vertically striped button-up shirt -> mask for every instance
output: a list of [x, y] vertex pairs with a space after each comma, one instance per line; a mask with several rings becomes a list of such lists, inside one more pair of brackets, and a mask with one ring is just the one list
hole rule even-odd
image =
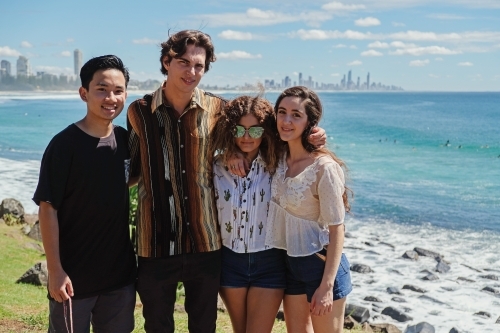
[[128, 110], [129, 145], [131, 154], [130, 177], [139, 177], [138, 193], [137, 254], [143, 257], [165, 257], [177, 254], [212, 251], [220, 249], [221, 243], [213, 190], [212, 169], [213, 157], [210, 153], [208, 136], [214, 122], [214, 113], [225, 105], [225, 100], [196, 88], [190, 103], [180, 116], [168, 103], [163, 94], [162, 86], [151, 95], [147, 95], [131, 104]]

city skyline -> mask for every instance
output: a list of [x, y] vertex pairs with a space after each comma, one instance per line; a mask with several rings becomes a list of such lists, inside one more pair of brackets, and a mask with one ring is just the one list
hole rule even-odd
[[[406, 91], [423, 90], [468, 91], [500, 91], [500, 2], [496, 0], [444, 0], [438, 1], [422, 0], [402, 1], [386, 0], [304, 1], [292, 0], [287, 2], [258, 0], [237, 2], [225, 0], [186, 1], [170, 6], [149, 0], [142, 2], [139, 8], [148, 8], [148, 20], [137, 20], [139, 5], [113, 1], [101, 2], [89, 0], [84, 7], [75, 12], [62, 0], [30, 3], [28, 11], [23, 0], [2, 5], [0, 58], [10, 61], [13, 66], [20, 55], [28, 58], [33, 71], [69, 75], [74, 75], [74, 49], [83, 51], [82, 63], [99, 54], [117, 54], [130, 69], [131, 77], [143, 81], [149, 79], [160, 80], [164, 78], [159, 69], [160, 43], [168, 38], [169, 32], [190, 28], [199, 29], [210, 34], [214, 42], [217, 59], [201, 83], [220, 86], [252, 84], [269, 79], [280, 80], [287, 76], [293, 81], [299, 82], [298, 73], [306, 73], [317, 81], [338, 84], [349, 70], [358, 73], [351, 79], [357, 87], [357, 75], [363, 83], [368, 72], [376, 81], [403, 87]], [[114, 30], [95, 23], [97, 15], [94, 8], [119, 18]]]

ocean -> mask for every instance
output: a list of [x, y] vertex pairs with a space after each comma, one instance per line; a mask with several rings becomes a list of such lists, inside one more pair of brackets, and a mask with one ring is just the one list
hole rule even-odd
[[[348, 186], [353, 190], [352, 213], [347, 217], [346, 228], [352, 237], [346, 239], [346, 254], [351, 262], [368, 264], [375, 272], [368, 275], [353, 273], [353, 280], [356, 287], [348, 302], [371, 307], [363, 298], [369, 295], [380, 297], [392, 304], [391, 298], [384, 290], [389, 286], [401, 287], [406, 282], [427, 288], [429, 297], [443, 300], [446, 306], [433, 302], [424, 303], [415, 295], [407, 294], [405, 307], [411, 308], [410, 316], [433, 324], [440, 332], [455, 326], [469, 332], [499, 332], [500, 326], [495, 321], [500, 315], [500, 298], [480, 291], [485, 285], [500, 290], [500, 282], [481, 278], [487, 272], [500, 275], [500, 93], [363, 92], [320, 92], [325, 114], [320, 124], [327, 132], [329, 148], [346, 161], [349, 168]], [[76, 94], [4, 94], [0, 95], [0, 199], [11, 197], [19, 199], [28, 213], [36, 213], [37, 207], [30, 199], [36, 187], [39, 164], [45, 148], [52, 136], [85, 115], [85, 105]], [[422, 270], [435, 268], [435, 261], [425, 258], [410, 264], [399, 257], [416, 246], [442, 253], [453, 268], [437, 282], [421, 282]], [[489, 311], [492, 316], [489, 320], [472, 314], [479, 311]], [[126, 127], [125, 110], [114, 123]], [[478, 282], [466, 284], [457, 281], [457, 277], [466, 277]], [[264, 96], [274, 103], [278, 94], [270, 92]], [[129, 103], [139, 96], [132, 92], [128, 99]], [[221, 93], [226, 98], [235, 97], [235, 93]], [[473, 266], [484, 273], [479, 273], [463, 265]], [[389, 242], [393, 247], [383, 246]]]

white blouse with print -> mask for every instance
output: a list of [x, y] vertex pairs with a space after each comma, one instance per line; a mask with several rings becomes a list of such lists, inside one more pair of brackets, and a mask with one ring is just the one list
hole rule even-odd
[[222, 244], [237, 253], [248, 253], [260, 251], [271, 248], [265, 245], [267, 216], [268, 215], [271, 187], [271, 176], [267, 170], [266, 165], [259, 154], [256, 159], [252, 162], [248, 175], [244, 178], [232, 175], [224, 165], [221, 158], [217, 158], [214, 163], [214, 182], [216, 203], [218, 212], [218, 220], [221, 228]]
[[281, 160], [272, 183], [271, 197], [266, 236], [266, 245], [273, 247], [287, 250], [287, 254], [291, 256], [307, 256], [319, 251], [329, 243], [329, 226], [344, 223], [345, 211], [342, 197], [345, 182], [343, 170], [330, 156], [321, 156], [295, 177], [285, 177], [287, 169], [286, 159]]

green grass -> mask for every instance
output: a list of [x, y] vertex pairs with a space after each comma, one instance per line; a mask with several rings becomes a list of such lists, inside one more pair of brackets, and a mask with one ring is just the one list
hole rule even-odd
[[[0, 262], [0, 333], [9, 332], [17, 333], [32, 332], [47, 332], [48, 322], [48, 304], [46, 288], [25, 284], [15, 284], [16, 280], [37, 262], [45, 260], [44, 255], [28, 246], [37, 242], [23, 235], [20, 230], [20, 225], [10, 227], [0, 222], [0, 247], [1, 251]], [[219, 312], [217, 323], [217, 333], [232, 333], [229, 316], [223, 312]], [[187, 314], [182, 311], [176, 311], [174, 315], [176, 326], [176, 332], [188, 332], [187, 325]], [[142, 304], [138, 301], [135, 312], [135, 326], [134, 333], [142, 333], [144, 322], [141, 314]], [[272, 332], [279, 333], [286, 333], [285, 322], [276, 321]], [[346, 332], [357, 333], [362, 331], [344, 330]], [[182, 298], [179, 303], [183, 303]]]

